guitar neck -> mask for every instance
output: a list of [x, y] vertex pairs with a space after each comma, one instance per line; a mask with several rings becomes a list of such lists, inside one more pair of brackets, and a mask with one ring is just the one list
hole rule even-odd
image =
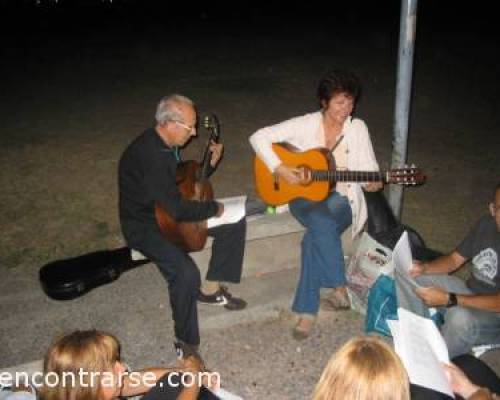
[[315, 181], [345, 182], [380, 182], [378, 181], [386, 182], [386, 175], [384, 172], [376, 171], [348, 171], [350, 170], [343, 171], [331, 170], [321, 171], [317, 170], [312, 172], [312, 179]]

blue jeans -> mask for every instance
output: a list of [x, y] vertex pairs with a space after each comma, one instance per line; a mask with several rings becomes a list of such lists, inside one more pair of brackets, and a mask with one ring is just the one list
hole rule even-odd
[[319, 202], [313, 202], [303, 199], [296, 199], [289, 204], [290, 212], [303, 226], [307, 228], [301, 243], [301, 273], [292, 308], [294, 312], [305, 314], [318, 314], [320, 298], [320, 291], [321, 287], [334, 288], [346, 285], [344, 259], [341, 240], [341, 235], [352, 222], [352, 213], [348, 198], [333, 191], [326, 200]]
[[[448, 348], [450, 358], [467, 353], [476, 345], [500, 343], [500, 313], [486, 311], [470, 308], [456, 306], [448, 309], [444, 308], [441, 310], [445, 315], [441, 332]], [[408, 283], [404, 276], [396, 273], [395, 276], [399, 306], [425, 317], [429, 317], [429, 312], [427, 307], [415, 293], [412, 285]], [[459, 294], [473, 294], [466, 285], [464, 281], [454, 276], [444, 275], [423, 275], [415, 279], [419, 285], [425, 287], [440, 287], [447, 291]]]

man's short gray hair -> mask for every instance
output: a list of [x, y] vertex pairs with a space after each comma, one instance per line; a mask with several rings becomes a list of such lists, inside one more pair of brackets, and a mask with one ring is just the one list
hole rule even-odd
[[187, 104], [194, 107], [193, 101], [186, 97], [182, 95], [177, 94], [173, 94], [164, 97], [160, 101], [157, 106], [155, 115], [155, 119], [158, 124], [163, 125], [170, 121], [182, 121], [182, 116], [179, 111], [178, 105], [181, 103]]

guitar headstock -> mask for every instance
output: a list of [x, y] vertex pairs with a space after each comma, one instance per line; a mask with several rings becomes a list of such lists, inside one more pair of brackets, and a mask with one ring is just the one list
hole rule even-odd
[[210, 138], [215, 141], [217, 142], [220, 136], [220, 124], [218, 119], [216, 115], [212, 113], [207, 115], [206, 115], [203, 120], [204, 127], [210, 132]]
[[404, 167], [387, 171], [387, 175], [386, 179], [387, 183], [398, 184], [407, 186], [414, 185], [419, 185], [424, 183], [426, 179], [425, 175], [419, 168], [414, 165], [410, 166], [404, 166]]

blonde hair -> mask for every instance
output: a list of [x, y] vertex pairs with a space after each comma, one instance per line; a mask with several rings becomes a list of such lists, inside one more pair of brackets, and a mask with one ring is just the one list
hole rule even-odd
[[[103, 372], [111, 372], [119, 359], [120, 349], [118, 340], [113, 336], [107, 333], [94, 330], [76, 331], [61, 337], [52, 344], [47, 353], [44, 362], [45, 385], [40, 389], [40, 397], [45, 400], [98, 400], [101, 396], [101, 380]], [[55, 382], [55, 374], [57, 378], [58, 385], [46, 384], [50, 382]], [[93, 372], [101, 373], [95, 377], [89, 376]], [[86, 375], [81, 375], [82, 370]]]
[[402, 362], [389, 345], [376, 337], [358, 337], [350, 340], [339, 349], [330, 359], [322, 374], [314, 392], [313, 400], [410, 400], [410, 395], [408, 378]]

